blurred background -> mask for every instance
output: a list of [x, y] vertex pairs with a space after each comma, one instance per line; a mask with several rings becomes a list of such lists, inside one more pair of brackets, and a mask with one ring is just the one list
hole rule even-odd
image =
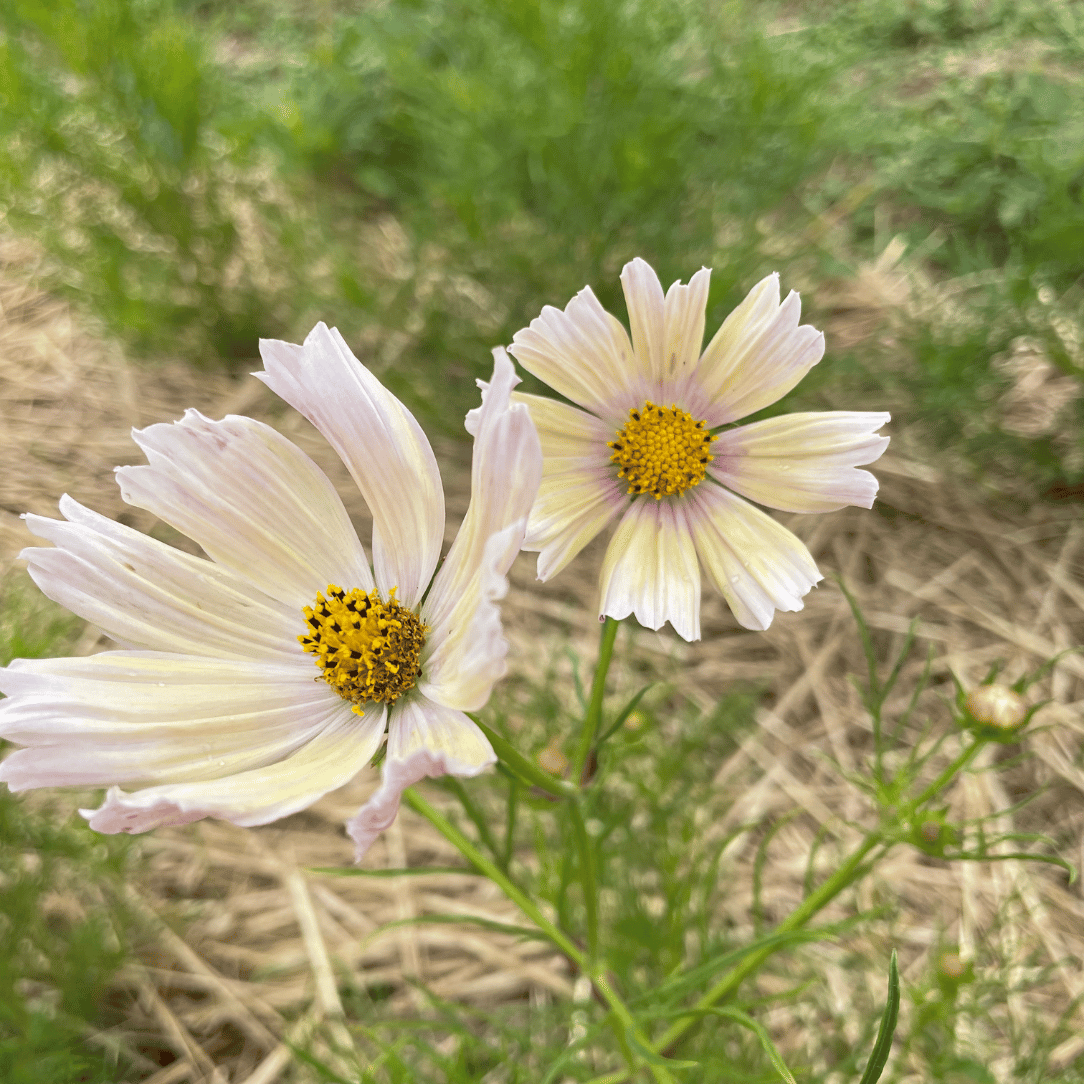
[[[708, 334], [767, 272], [802, 294], [804, 319], [827, 331], [826, 358], [772, 413], [797, 409], [891, 409], [893, 446], [876, 468], [882, 486], [875, 510], [781, 519], [860, 600], [882, 660], [921, 640], [901, 673], [901, 698], [929, 682], [915, 720], [943, 732], [951, 669], [972, 685], [999, 659], [1015, 677], [1084, 640], [1084, 1], [1064, 0], [0, 0], [0, 660], [101, 651], [108, 641], [40, 596], [17, 563], [27, 510], [54, 516], [61, 492], [175, 545], [185, 540], [119, 499], [109, 468], [139, 459], [128, 430], [197, 409], [269, 419], [329, 471], [359, 524], [367, 515], [336, 457], [254, 380], [260, 336], [301, 340], [318, 319], [339, 327], [360, 358], [415, 411], [439, 448], [453, 528], [470, 487], [463, 420], [496, 345], [588, 284], [621, 320], [620, 267], [639, 254], [669, 283], [712, 266]], [[211, 820], [134, 839], [94, 836], [75, 811], [98, 794], [0, 792], [0, 1079], [6, 1084], [268, 1084], [299, 1081], [534, 1083], [567, 1045], [572, 978], [562, 957], [506, 931], [518, 914], [465, 874], [338, 880], [312, 870], [350, 860], [340, 825], [375, 784], [371, 771], [304, 813], [254, 832]], [[868, 750], [869, 722], [850, 677], [867, 666], [846, 600], [829, 580], [762, 636], [738, 628], [718, 596], [705, 590], [701, 644], [626, 626], [611, 683], [615, 704], [657, 682], [617, 740], [627, 744], [599, 815], [615, 842], [604, 876], [612, 968], [624, 989], [653, 991], [683, 963], [703, 970], [787, 910], [840, 828], [870, 815], [852, 781]], [[840, 940], [789, 958], [749, 996], [803, 1080], [857, 1080], [881, 1009], [888, 952], [899, 947], [906, 994], [890, 1080], [1033, 1084], [1084, 1082], [1084, 901], [1060, 872], [1007, 862], [953, 865], [906, 847], [868, 894], [832, 917]], [[514, 669], [485, 710], [533, 756], [572, 732], [596, 637], [597, 547], [542, 592], [522, 556], [504, 607]], [[1068, 655], [1036, 694], [1053, 701], [1020, 758], [945, 798], [962, 821], [1009, 809], [1002, 823], [1084, 865], [1084, 662]], [[556, 909], [568, 908], [569, 844], [524, 804], [503, 855]], [[775, 1080], [755, 1039], [706, 1029], [691, 1080]], [[372, 864], [396, 869], [458, 861], [432, 831], [406, 813], [372, 852]], [[498, 775], [473, 781], [480, 839], [497, 823], [506, 784]], [[346, 1020], [366, 1061], [334, 1070]], [[946, 986], [942, 953], [967, 957], [966, 990]], [[568, 1064], [568, 1079], [587, 1080], [610, 1062]]]
[[828, 330], [827, 359], [780, 409], [867, 406], [893, 409], [895, 429], [914, 449], [947, 452], [972, 476], [1023, 499], [1080, 497], [1084, 471], [1081, 401], [1084, 229], [1084, 5], [1073, 0], [668, 0], [388, 0], [364, 4], [278, 0], [6, 0], [0, 7], [0, 228], [39, 247], [38, 281], [101, 319], [135, 359], [183, 358], [209, 372], [250, 370], [259, 336], [301, 339], [319, 318], [339, 327], [366, 362], [434, 428], [457, 434], [494, 345], [506, 342], [547, 303], [561, 306], [586, 283], [620, 316], [619, 267], [636, 254], [650, 260], [666, 285], [706, 265], [714, 269], [707, 327], [713, 328], [763, 274], [778, 269], [784, 288], [800, 289], [807, 318]]

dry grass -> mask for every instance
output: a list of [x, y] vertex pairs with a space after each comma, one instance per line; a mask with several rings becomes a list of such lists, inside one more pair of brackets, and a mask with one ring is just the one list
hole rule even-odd
[[[341, 824], [375, 784], [368, 774], [302, 814], [254, 832], [211, 821], [145, 836], [128, 898], [156, 933], [121, 977], [128, 1015], [124, 1026], [95, 1040], [133, 1049], [148, 1081], [266, 1084], [294, 1078], [286, 1040], [302, 1040], [317, 1030], [343, 1040], [341, 990], [360, 987], [385, 991], [389, 1010], [416, 1008], [415, 978], [439, 994], [479, 1005], [572, 998], [572, 977], [564, 961], [536, 943], [449, 925], [380, 929], [389, 921], [430, 913], [459, 913], [516, 922], [515, 910], [485, 881], [456, 874], [400, 879], [334, 879], [307, 871], [351, 860]], [[919, 617], [919, 640], [936, 648], [933, 677], [943, 690], [949, 668], [973, 685], [997, 657], [1014, 677], [1084, 639], [1084, 528], [1077, 508], [979, 505], [933, 467], [889, 455], [879, 465], [880, 511], [784, 518], [808, 543], [824, 572], [841, 574], [857, 595], [885, 650], [898, 648], [912, 618]], [[869, 811], [839, 770], [858, 771], [870, 746], [869, 723], [846, 676], [865, 667], [842, 594], [829, 583], [812, 593], [802, 613], [780, 615], [767, 635], [740, 630], [719, 599], [706, 589], [700, 644], [637, 630], [614, 682], [629, 685], [646, 670], [676, 681], [685, 697], [707, 710], [735, 680], [766, 679], [772, 690], [757, 727], [718, 771], [719, 811], [706, 826], [704, 845], [742, 824], [766, 825], [797, 808], [801, 813], [774, 836], [765, 872], [764, 905], [770, 919], [797, 903], [809, 848], [822, 828], [828, 835], [817, 865], [824, 872]], [[195, 372], [180, 362], [139, 368], [33, 286], [32, 254], [11, 242], [0, 253], [0, 493], [0, 569], [8, 569], [29, 537], [17, 516], [24, 510], [50, 515], [61, 492], [146, 530], [151, 518], [122, 504], [109, 469], [137, 459], [127, 428], [176, 417], [190, 405], [214, 417], [237, 411], [272, 420], [328, 470], [364, 530], [365, 515], [344, 471], [303, 420], [282, 410], [258, 382]], [[1056, 870], [1015, 861], [950, 865], [899, 847], [861, 891], [863, 906], [892, 898], [898, 917], [859, 940], [879, 960], [896, 944], [905, 982], [929, 976], [935, 953], [956, 946], [986, 977], [1018, 980], [997, 1008], [967, 1036], [1000, 1081], [1011, 1079], [1004, 1029], [1054, 1019], [1084, 993], [1084, 896]], [[1082, 866], [1084, 658], [1070, 654], [1035, 693], [1052, 699], [1023, 743], [1032, 760], [1007, 772], [964, 776], [949, 794], [953, 815], [962, 819], [1002, 809], [1041, 785], [1041, 797], [1002, 825], [1052, 834]], [[542, 663], [568, 642], [590, 660], [596, 635], [593, 559], [583, 560], [552, 587], [539, 588], [521, 556], [506, 608], [514, 669], [527, 680], [545, 681]], [[825, 980], [802, 1003], [774, 1010], [767, 1023], [788, 1048], [817, 1063], [813, 1037], [833, 1029], [855, 1041], [860, 1017], [853, 1006], [882, 1000], [884, 974], [869, 970], [869, 988], [858, 989], [839, 946], [805, 950]], [[405, 813], [366, 859], [373, 866], [451, 864], [456, 857], [427, 824]], [[750, 873], [759, 837], [752, 829], [736, 836], [726, 850], [726, 921], [751, 931]], [[468, 477], [463, 447], [440, 448], [453, 526], [466, 505]], [[1051, 1063], [1063, 1067], [1084, 1052], [1084, 1037], [1065, 1040]], [[901, 698], [912, 688], [924, 661], [919, 651], [903, 676]], [[106, 645], [89, 629], [78, 649], [89, 653]], [[179, 915], [187, 921], [183, 940], [165, 921]], [[884, 282], [860, 284], [883, 301]]]

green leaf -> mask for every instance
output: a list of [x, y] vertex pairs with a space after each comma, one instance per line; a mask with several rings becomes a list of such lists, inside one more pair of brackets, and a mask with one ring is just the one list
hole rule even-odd
[[875, 1084], [879, 1079], [888, 1059], [897, 1022], [900, 1002], [900, 989], [897, 956], [894, 949], [890, 961], [888, 998], [879, 1028], [874, 1048], [859, 1084]]
[[618, 715], [614, 722], [596, 742], [596, 748], [601, 745], [607, 740], [624, 724], [635, 709], [643, 697], [656, 683], [652, 682], [646, 685], [635, 694]]
[[789, 1084], [797, 1084], [796, 1080], [786, 1065], [782, 1055], [772, 1041], [763, 1025], [738, 1009], [727, 1007], [704, 1009], [706, 1015], [716, 1015], [733, 1021], [754, 1032], [759, 1040], [769, 1059], [781, 1078]]
[[579, 793], [576, 787], [548, 773], [525, 757], [500, 734], [486, 725], [475, 715], [467, 713], [487, 738], [503, 764], [526, 783], [536, 786], [557, 797], [564, 798]]

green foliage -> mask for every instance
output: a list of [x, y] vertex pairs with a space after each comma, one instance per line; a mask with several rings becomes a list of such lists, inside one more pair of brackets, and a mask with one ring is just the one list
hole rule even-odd
[[[96, 836], [79, 823], [60, 824], [51, 812], [37, 813], [4, 786], [0, 792], [0, 1079], [11, 1084], [111, 1084], [125, 1068], [122, 1059], [87, 1042], [88, 1028], [107, 1029], [113, 1022], [106, 992], [116, 972], [127, 957], [126, 922], [118, 911], [108, 887], [117, 885], [124, 871], [129, 840]], [[0, 661], [59, 654], [69, 644], [79, 623], [9, 576], [0, 604]]]

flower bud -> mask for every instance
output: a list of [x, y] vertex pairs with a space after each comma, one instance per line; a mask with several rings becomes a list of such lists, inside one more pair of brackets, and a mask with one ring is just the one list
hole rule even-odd
[[1001, 684], [989, 684], [976, 687], [963, 698], [962, 707], [965, 717], [965, 724], [987, 732], [987, 736], [997, 740], [1009, 740], [1029, 719], [1029, 708], [1023, 697], [1012, 689]]
[[939, 967], [940, 973], [950, 980], [959, 980], [964, 976], [965, 970], [965, 966], [964, 962], [959, 954], [955, 952], [945, 952], [940, 956]]

